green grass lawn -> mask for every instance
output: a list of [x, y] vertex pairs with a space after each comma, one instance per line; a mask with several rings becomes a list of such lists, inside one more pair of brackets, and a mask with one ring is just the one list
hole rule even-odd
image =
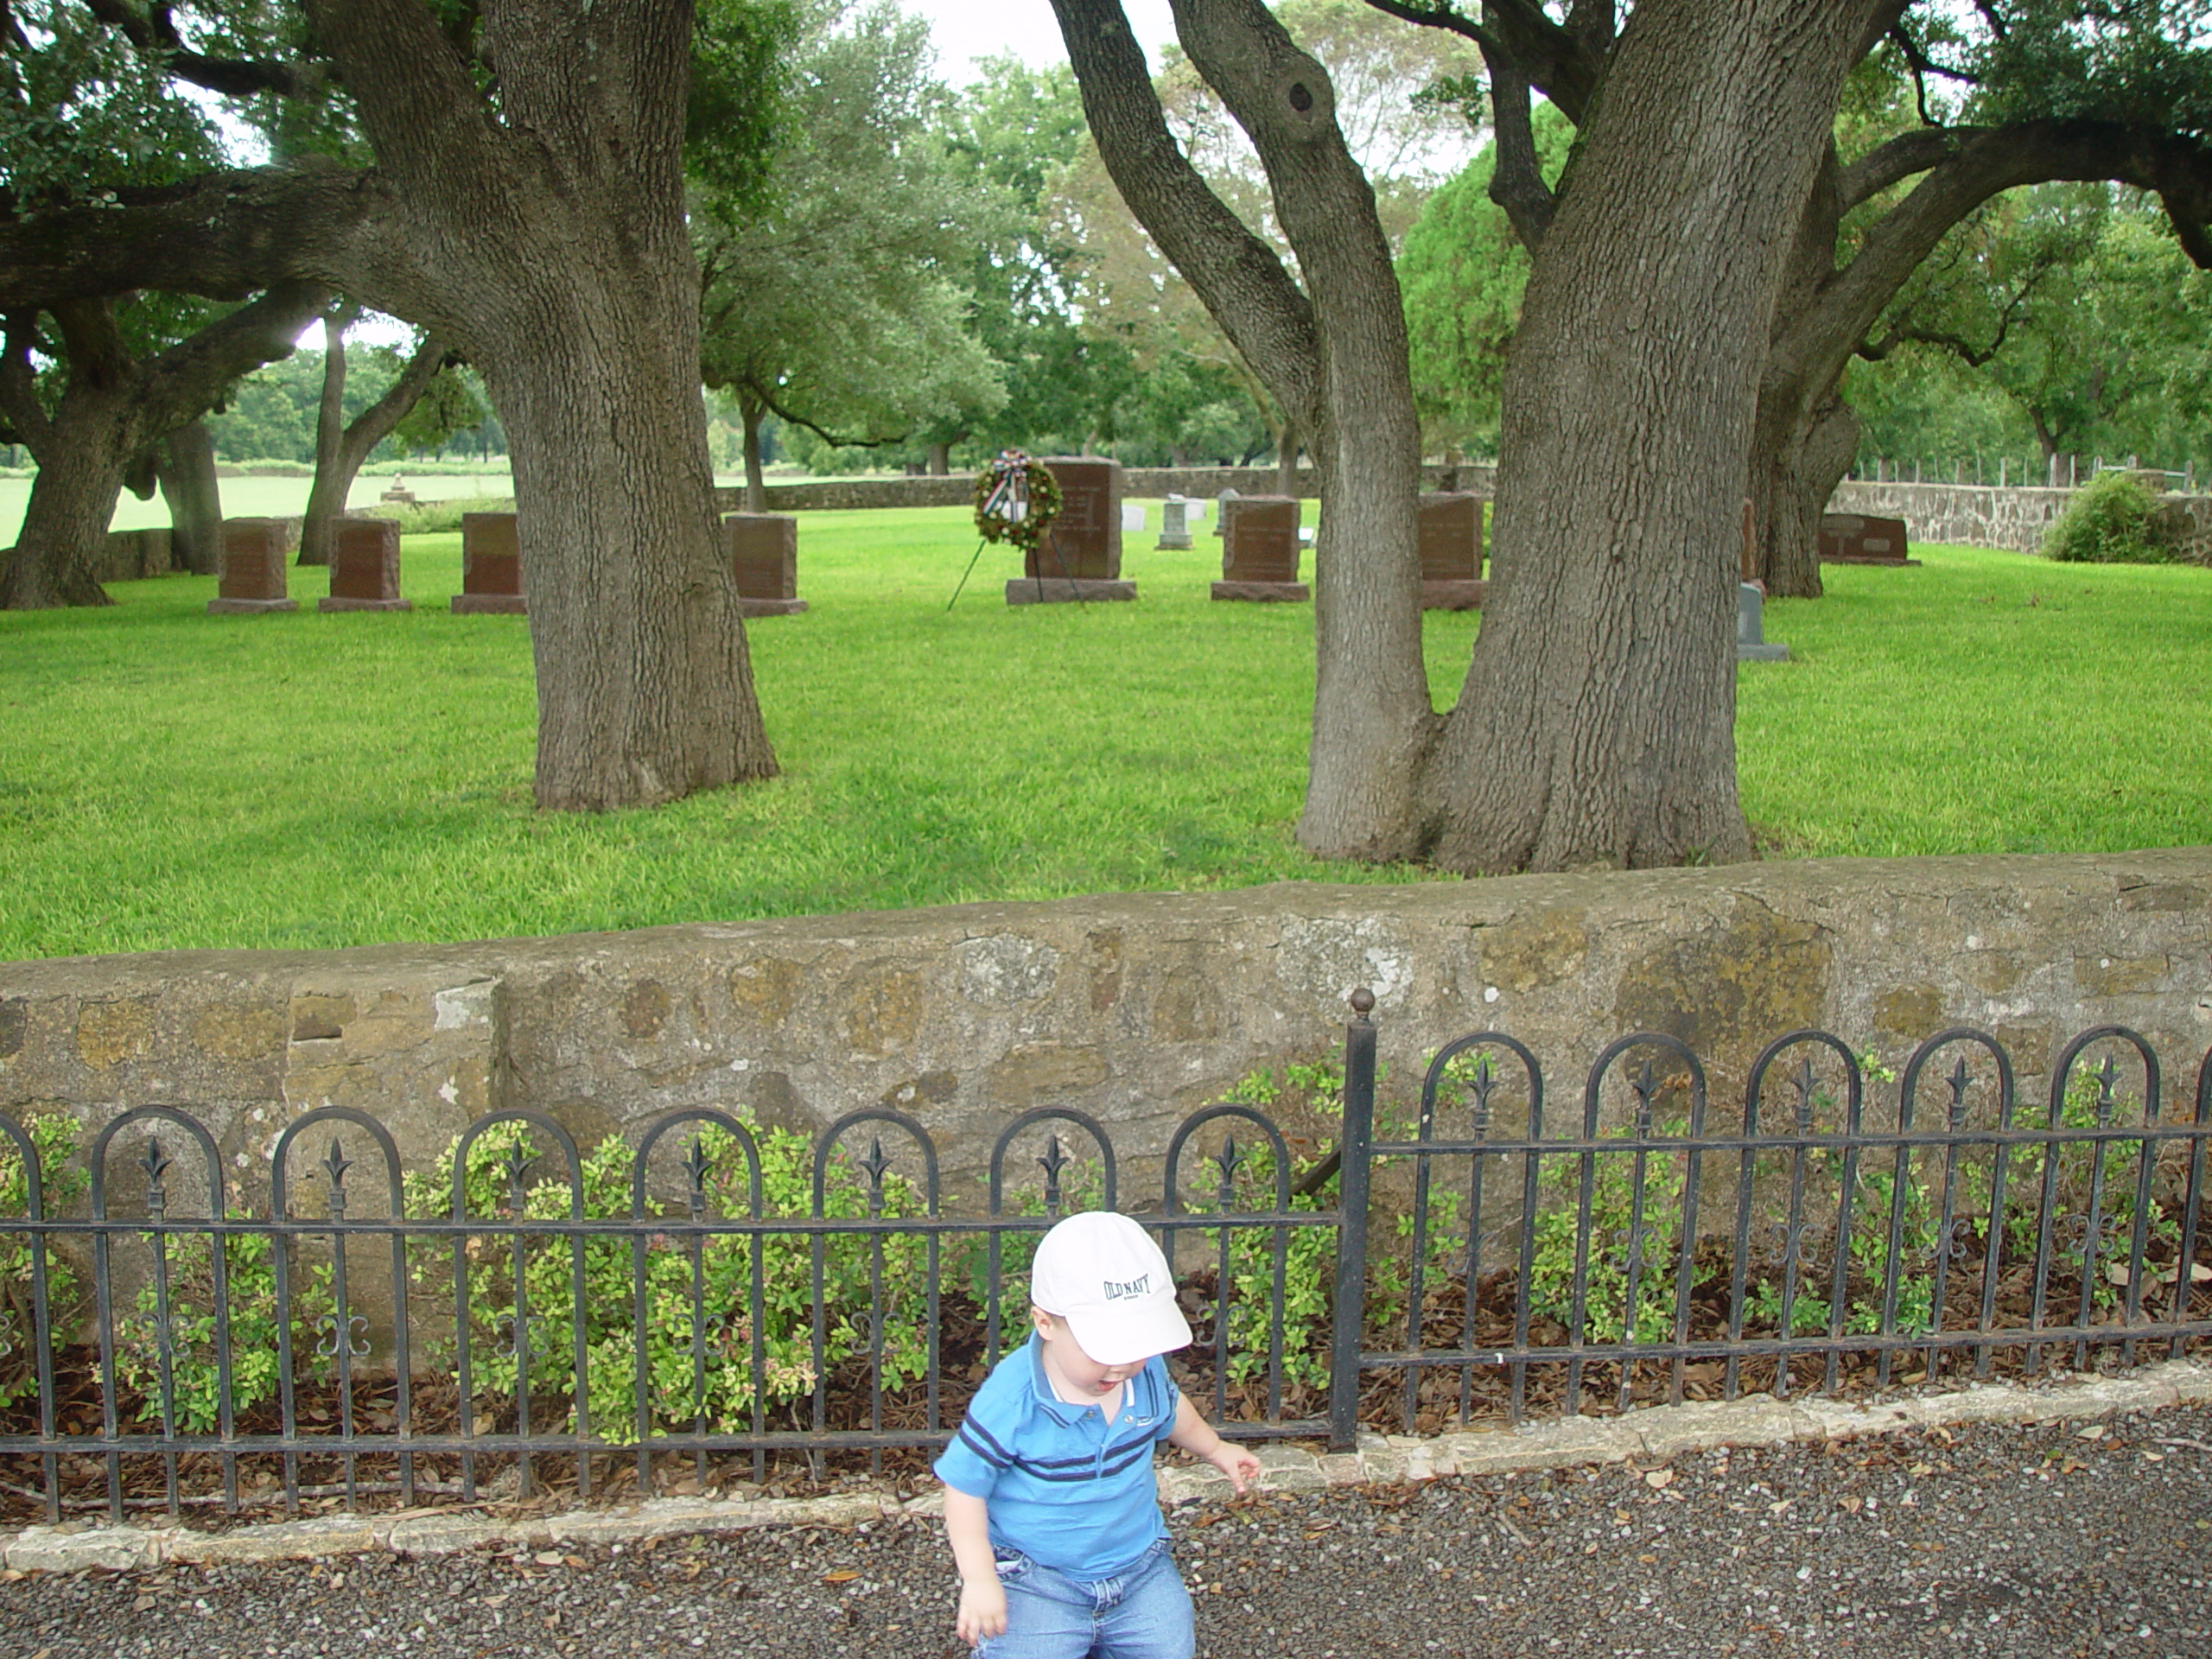
[[[976, 543], [962, 509], [802, 515], [800, 585], [813, 610], [750, 626], [757, 684], [784, 775], [646, 813], [541, 817], [530, 804], [534, 710], [526, 621], [448, 613], [460, 577], [457, 535], [410, 537], [404, 552], [410, 615], [315, 613], [322, 572], [295, 571], [296, 615], [208, 617], [208, 578], [117, 584], [110, 610], [0, 615], [0, 958], [177, 947], [313, 946], [464, 938], [1109, 891], [1243, 885], [1286, 877], [1395, 881], [1418, 873], [1316, 865], [1294, 847], [1313, 681], [1311, 607], [1212, 605], [1218, 543], [1202, 533], [1191, 553], [1154, 552], [1158, 509], [1124, 555], [1137, 604], [1006, 607], [1001, 591], [1016, 556], [989, 549], [956, 609], [944, 607]], [[1739, 750], [1745, 809], [1774, 852], [1790, 855], [2124, 849], [2212, 841], [2212, 571], [2051, 565], [2012, 555], [1929, 547], [1922, 569], [1833, 569], [1828, 599], [1770, 605], [1767, 630], [1796, 660], [1742, 670]], [[1426, 630], [1431, 684], [1440, 706], [1455, 696], [1478, 619], [1433, 613]]]

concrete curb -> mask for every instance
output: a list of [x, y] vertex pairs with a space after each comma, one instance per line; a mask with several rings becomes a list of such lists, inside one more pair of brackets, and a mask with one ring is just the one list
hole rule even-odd
[[[1363, 1433], [1355, 1453], [1317, 1453], [1280, 1444], [1260, 1448], [1262, 1491], [1284, 1493], [1627, 1461], [1658, 1462], [1719, 1447], [1824, 1442], [1959, 1425], [2083, 1421], [2212, 1403], [2212, 1364], [2168, 1361], [2118, 1377], [2087, 1376], [2032, 1388], [2007, 1383], [1891, 1398], [1868, 1406], [1827, 1399], [1777, 1400], [1764, 1394], [1736, 1401], [1643, 1408], [1618, 1417], [1563, 1419], [1521, 1427], [1425, 1437]], [[554, 1550], [563, 1545], [612, 1545], [665, 1536], [761, 1527], [839, 1527], [894, 1517], [927, 1518], [942, 1513], [939, 1494], [902, 1501], [888, 1491], [801, 1498], [671, 1498], [524, 1519], [499, 1519], [462, 1510], [418, 1510], [384, 1516], [336, 1516], [207, 1532], [175, 1527], [35, 1526], [0, 1537], [0, 1557], [14, 1573], [147, 1569], [166, 1564], [245, 1563], [385, 1551], [417, 1556], [475, 1548]], [[1230, 1482], [1210, 1466], [1162, 1469], [1160, 1495], [1170, 1505], [1229, 1497]]]

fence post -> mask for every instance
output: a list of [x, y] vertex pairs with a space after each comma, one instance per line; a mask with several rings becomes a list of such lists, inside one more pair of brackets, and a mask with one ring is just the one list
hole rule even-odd
[[1343, 1128], [1340, 1140], [1339, 1217], [1331, 1354], [1330, 1421], [1332, 1450], [1352, 1451], [1357, 1443], [1370, 1162], [1373, 1132], [1376, 1033], [1369, 1016], [1376, 1001], [1370, 990], [1362, 986], [1350, 996], [1355, 1016], [1345, 1033]]

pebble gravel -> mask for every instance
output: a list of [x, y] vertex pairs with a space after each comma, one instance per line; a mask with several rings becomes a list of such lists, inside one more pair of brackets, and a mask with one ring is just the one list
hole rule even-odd
[[[1216, 1659], [1427, 1659], [1427, 1656], [1913, 1656], [2204, 1659], [2212, 1655], [2212, 1408], [2075, 1425], [1965, 1427], [1830, 1444], [1702, 1453], [1662, 1465], [1632, 1464], [1303, 1493], [1179, 1509], [1172, 1519], [1179, 1558], [1198, 1599], [1201, 1652]], [[620, 1547], [168, 1568], [145, 1573], [11, 1574], [0, 1586], [0, 1654], [14, 1659], [290, 1659], [341, 1655], [390, 1659], [607, 1659], [705, 1653], [724, 1659], [951, 1659], [954, 1579], [938, 1525], [900, 1519], [843, 1530], [766, 1529]]]

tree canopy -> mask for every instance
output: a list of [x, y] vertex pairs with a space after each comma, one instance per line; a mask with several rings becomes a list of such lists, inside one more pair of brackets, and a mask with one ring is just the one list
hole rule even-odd
[[781, 71], [785, 88], [772, 140], [742, 193], [734, 194], [700, 176], [692, 219], [703, 274], [702, 371], [706, 385], [732, 392], [750, 435], [747, 464], [757, 486], [759, 422], [766, 410], [837, 444], [902, 442], [928, 422], [962, 426], [994, 413], [1005, 399], [1002, 372], [969, 327], [972, 249], [997, 207], [945, 156], [934, 118], [944, 90], [925, 74], [926, 25], [886, 3], [856, 7], [837, 0], [810, 0]]

